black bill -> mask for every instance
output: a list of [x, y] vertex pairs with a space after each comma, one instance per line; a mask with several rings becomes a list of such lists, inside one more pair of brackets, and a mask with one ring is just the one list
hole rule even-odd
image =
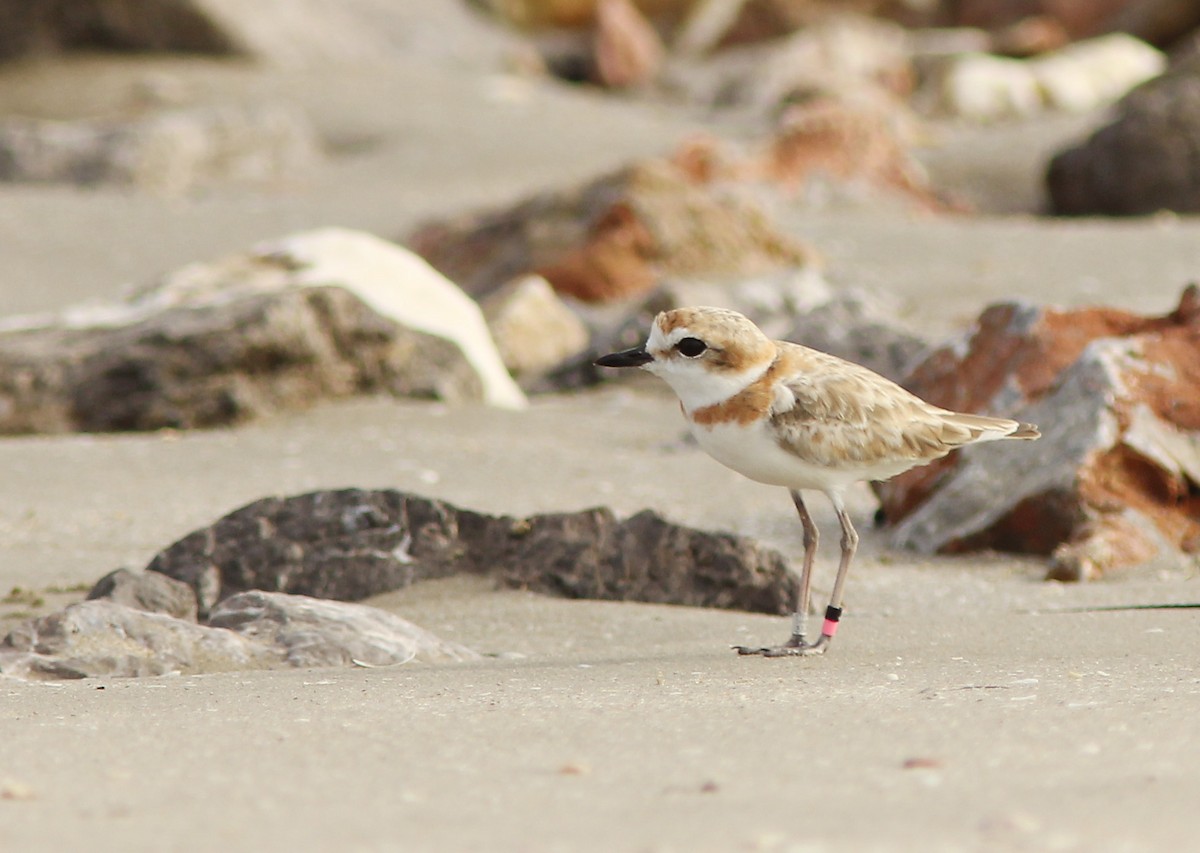
[[599, 366], [616, 368], [631, 367], [640, 367], [652, 361], [654, 357], [641, 348], [634, 348], [627, 350], [609, 354], [596, 359], [594, 363]]

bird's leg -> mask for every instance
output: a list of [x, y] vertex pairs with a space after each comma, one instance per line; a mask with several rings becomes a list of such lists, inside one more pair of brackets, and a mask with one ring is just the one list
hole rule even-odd
[[799, 516], [803, 530], [804, 554], [799, 586], [792, 616], [792, 632], [790, 638], [782, 647], [756, 647], [734, 646], [740, 655], [759, 654], [767, 656], [780, 656], [811, 653], [805, 650], [816, 647], [806, 642], [806, 628], [811, 598], [811, 581], [817, 548], [819, 541], [819, 532], [806, 507], [799, 490], [790, 490], [790, 494]]
[[792, 635], [786, 645], [801, 647], [806, 645], [805, 638], [808, 614], [811, 606], [811, 582], [819, 538], [819, 532], [806, 507], [799, 490], [789, 490], [802, 525], [804, 552], [800, 582], [793, 613]]
[[840, 495], [834, 493], [829, 495], [838, 517], [843, 533], [841, 541], [841, 558], [829, 604], [826, 610], [821, 636], [815, 643], [808, 647], [812, 653], [823, 653], [836, 633], [842, 610], [843, 589], [850, 565], [856, 552], [859, 537], [846, 510]]

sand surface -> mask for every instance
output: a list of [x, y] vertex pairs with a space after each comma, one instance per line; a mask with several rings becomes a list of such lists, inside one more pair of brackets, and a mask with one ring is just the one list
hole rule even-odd
[[[990, 556], [929, 560], [888, 552], [869, 522], [875, 504], [865, 486], [851, 497], [863, 540], [838, 641], [824, 659], [738, 659], [729, 644], [777, 642], [788, 632], [784, 618], [670, 607], [556, 600], [464, 579], [430, 583], [376, 601], [439, 634], [492, 655], [480, 663], [46, 683], [0, 680], [0, 850], [570, 851], [1159, 850], [1194, 848], [1200, 823], [1200, 627], [1196, 609], [1066, 612], [1083, 606], [1200, 601], [1196, 570], [1122, 577], [1082, 587], [1043, 583], [1039, 561]], [[174, 539], [260, 496], [342, 486], [404, 488], [482, 510], [515, 514], [608, 505], [625, 514], [650, 506], [678, 522], [754, 535], [798, 558], [800, 531], [785, 493], [740, 479], [684, 443], [676, 405], [654, 385], [638, 384], [540, 400], [525, 414], [375, 399], [342, 403], [225, 432], [0, 440], [0, 588], [73, 588], [121, 565], [137, 567]], [[161, 61], [76, 63], [20, 72], [53, 78], [60, 101], [11, 86], [0, 109], [74, 112], [103, 67], [110, 92], [149, 69], [178, 75], [201, 98], [265, 92], [299, 102], [345, 150], [307, 184], [277, 195], [225, 192], [172, 201], [111, 191], [5, 187], [0, 195], [0, 314], [50, 310], [85, 298], [103, 298], [179, 265], [302, 228], [336, 223], [395, 237], [425, 216], [502, 202], [671, 147], [698, 117], [579, 93], [414, 66], [381, 72], [309, 75]], [[831, 279], [895, 294], [909, 319], [939, 333], [954, 329], [989, 302], [1014, 296], [1071, 304], [1098, 302], [1169, 311], [1186, 281], [1200, 276], [1200, 221], [1170, 217], [1128, 222], [1047, 222], [1036, 219], [1038, 152], [1084, 124], [1075, 119], [1008, 133], [1011, 144], [988, 147], [970, 133], [951, 134], [930, 165], [986, 198], [1010, 198], [1015, 215], [946, 219], [847, 209], [794, 216], [790, 225], [826, 254]], [[817, 595], [830, 583], [836, 521], [820, 498], [811, 502], [825, 539]], [[989, 182], [976, 173], [994, 160], [1005, 167]], [[49, 605], [80, 595], [51, 591]]]

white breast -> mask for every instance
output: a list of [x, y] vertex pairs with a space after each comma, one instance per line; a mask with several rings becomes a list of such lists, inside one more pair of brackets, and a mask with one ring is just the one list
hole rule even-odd
[[720, 463], [753, 480], [767, 484], [799, 489], [839, 490], [860, 479], [852, 472], [841, 472], [809, 464], [783, 450], [776, 441], [766, 422], [754, 425], [720, 424], [709, 427], [691, 424], [691, 431], [705, 451]]

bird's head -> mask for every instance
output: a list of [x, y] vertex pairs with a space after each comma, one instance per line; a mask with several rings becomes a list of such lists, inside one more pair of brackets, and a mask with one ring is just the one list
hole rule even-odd
[[663, 312], [657, 315], [645, 346], [606, 355], [596, 360], [597, 365], [608, 367], [639, 367], [664, 379], [673, 389], [688, 410], [722, 401], [743, 389], [764, 373], [776, 357], [776, 346], [757, 326], [740, 313], [728, 309], [709, 307], [688, 307]]

